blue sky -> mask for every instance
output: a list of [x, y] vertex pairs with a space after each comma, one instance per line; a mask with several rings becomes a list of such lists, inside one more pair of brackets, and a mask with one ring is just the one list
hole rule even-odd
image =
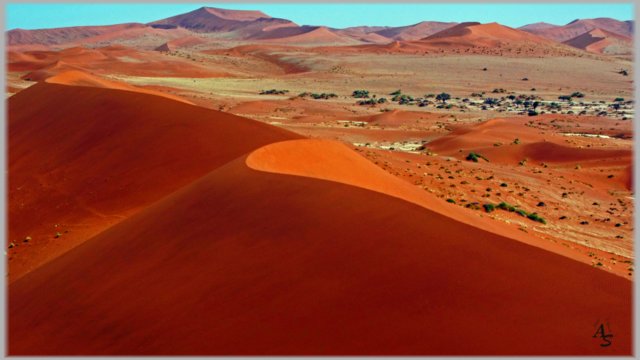
[[492, 3], [487, 4], [443, 3], [407, 3], [401, 4], [379, 3], [370, 4], [358, 3], [331, 4], [307, 3], [234, 3], [183, 3], [179, 4], [161, 3], [126, 3], [92, 4], [70, 3], [7, 3], [6, 8], [6, 29], [20, 28], [30, 29], [88, 25], [103, 25], [130, 22], [138, 22], [145, 23], [190, 11], [205, 6], [244, 10], [260, 10], [271, 16], [289, 19], [301, 25], [324, 25], [338, 28], [362, 25], [375, 25], [398, 26], [413, 24], [424, 20], [461, 22], [465, 21], [496, 22], [513, 27], [541, 21], [559, 25], [563, 25], [577, 18], [611, 17], [620, 20], [633, 20], [633, 3], [603, 3], [599, 4], [559, 3], [508, 4]]

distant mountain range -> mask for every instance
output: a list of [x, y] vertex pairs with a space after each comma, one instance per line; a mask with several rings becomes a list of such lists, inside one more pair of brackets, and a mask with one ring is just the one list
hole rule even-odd
[[105, 45], [120, 44], [167, 51], [210, 43], [214, 41], [257, 42], [307, 46], [320, 45], [363, 45], [372, 44], [398, 46], [397, 42], [425, 41], [433, 46], [445, 38], [455, 38], [454, 44], [461, 40], [478, 43], [520, 41], [539, 43], [544, 39], [594, 53], [607, 54], [631, 54], [634, 21], [621, 21], [608, 18], [578, 19], [562, 26], [545, 23], [530, 24], [514, 29], [497, 24], [490, 26], [472, 27], [467, 23], [425, 21], [412, 25], [396, 27], [376, 26], [362, 26], [339, 29], [317, 26], [299, 25], [287, 19], [274, 18], [260, 11], [232, 10], [204, 7], [192, 11], [146, 24], [134, 23], [103, 26], [85, 26], [31, 30], [15, 29], [7, 32], [8, 46], [53, 46], [62, 47], [84, 45]]

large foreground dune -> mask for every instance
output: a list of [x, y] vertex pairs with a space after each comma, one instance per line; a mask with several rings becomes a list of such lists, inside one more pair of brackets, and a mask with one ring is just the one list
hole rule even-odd
[[[11, 283], [9, 290], [9, 353], [13, 355], [142, 355], [435, 354], [442, 355], [555, 354], [572, 355], [629, 354], [631, 350], [631, 281], [539, 248], [470, 225], [413, 201], [414, 196], [392, 185], [395, 180], [341, 144], [319, 140], [281, 141], [297, 137], [290, 133], [240, 118], [145, 94], [42, 83], [11, 98], [10, 129], [10, 189], [34, 176], [61, 190], [67, 198], [90, 204], [107, 212], [123, 212], [122, 204], [147, 205], [141, 210]], [[61, 101], [54, 95], [83, 98], [75, 113], [51, 110], [46, 117], [24, 102], [35, 98], [45, 105]], [[10, 229], [17, 229], [25, 219], [39, 215], [52, 220], [59, 209], [45, 207], [43, 215], [10, 209]], [[615, 335], [613, 346], [604, 349], [593, 335], [597, 321], [606, 321]], [[79, 129], [53, 143], [43, 138], [71, 126]], [[56, 203], [35, 186], [32, 193], [40, 204]], [[43, 164], [33, 169], [37, 157]]]
[[[31, 242], [13, 250], [19, 254], [10, 261], [10, 280], [18, 277], [96, 233], [248, 151], [272, 142], [300, 137], [293, 133], [240, 117], [190, 105], [162, 97], [134, 92], [133, 86], [125, 90], [109, 88], [113, 83], [96, 83], [99, 79], [76, 74], [57, 78], [76, 85], [72, 86], [49, 83], [39, 83], [11, 97], [8, 104], [9, 172], [9, 241], [21, 244], [24, 237], [32, 237]], [[60, 238], [53, 237], [59, 232]]]

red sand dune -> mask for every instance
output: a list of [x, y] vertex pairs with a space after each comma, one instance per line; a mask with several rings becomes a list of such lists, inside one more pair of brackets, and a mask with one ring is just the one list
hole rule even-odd
[[[631, 282], [592, 267], [516, 241], [487, 233], [403, 200], [358, 187], [310, 177], [324, 174], [324, 154], [313, 140], [272, 144], [251, 154], [239, 157], [9, 285], [9, 354], [216, 355], [360, 354], [483, 355], [513, 354], [606, 355], [631, 354]], [[598, 321], [604, 319], [612, 326], [614, 346], [601, 348], [599, 339], [591, 338]], [[340, 167], [340, 174], [358, 179], [375, 179], [382, 170], [361, 173], [361, 168]], [[349, 158], [348, 149], [330, 148], [340, 159]], [[306, 162], [290, 162], [298, 157], [288, 144], [304, 155]], [[279, 174], [280, 170], [301, 171], [300, 175]]]
[[339, 46], [316, 48], [321, 52], [358, 52], [389, 53], [442, 53], [446, 52], [503, 55], [537, 56], [544, 55], [571, 55], [579, 53], [573, 48], [532, 34], [495, 23], [482, 24], [470, 22], [456, 25], [422, 39], [414, 41], [395, 41], [386, 45], [371, 44], [356, 46]]
[[[464, 126], [455, 130], [450, 133], [427, 144], [427, 148], [437, 153], [451, 155], [461, 158], [465, 158], [469, 152], [478, 152], [487, 157], [493, 162], [515, 164], [524, 159], [534, 162], [565, 163], [574, 164], [579, 163], [583, 165], [590, 162], [598, 162], [628, 164], [632, 157], [632, 150], [580, 148], [566, 146], [561, 142], [566, 139], [561, 136], [551, 136], [542, 134], [536, 129], [525, 126], [526, 119], [517, 119], [493, 119], [477, 125]], [[515, 139], [519, 139], [520, 145], [513, 144]], [[501, 146], [493, 146], [497, 143], [501, 143]]]
[[[10, 281], [18, 277], [109, 226], [244, 153], [271, 142], [300, 137], [293, 133], [240, 117], [142, 93], [101, 88], [39, 83], [20, 92], [8, 99], [9, 179], [9, 229], [8, 240], [20, 244], [27, 235], [34, 240], [11, 250], [18, 253], [10, 263]], [[107, 86], [112, 84], [86, 75], [74, 76], [56, 78], [71, 83], [101, 82]], [[58, 240], [53, 237], [56, 232], [64, 233]]]
[[181, 48], [195, 46], [206, 42], [201, 38], [193, 36], [184, 36], [186, 37], [181, 37], [167, 42], [155, 49], [161, 51], [174, 51]]
[[354, 44], [359, 42], [349, 37], [337, 33], [323, 26], [317, 27], [310, 26], [306, 27], [288, 28], [282, 28], [261, 33], [251, 38], [253, 39], [271, 43], [294, 44], [300, 45], [301, 44]]
[[[69, 48], [58, 51], [31, 51], [23, 53], [10, 52], [8, 62], [8, 71], [35, 71], [35, 74], [27, 74], [25, 78], [40, 80], [66, 70], [83, 70], [95, 73], [112, 75], [117, 74], [136, 76], [165, 76], [188, 77], [217, 77], [223, 75], [219, 72], [185, 59], [170, 58], [158, 52], [139, 50], [119, 45], [114, 45], [93, 49], [78, 47]], [[60, 64], [66, 64], [66, 67], [61, 67]]]
[[595, 29], [564, 42], [564, 43], [571, 46], [595, 53], [621, 55], [633, 53], [633, 42], [631, 38], [600, 29]]
[[449, 22], [424, 21], [413, 25], [398, 27], [393, 27], [377, 31], [376, 34], [395, 40], [406, 40], [404, 41], [418, 40], [427, 37], [451, 27], [457, 25], [457, 23]]
[[228, 10], [216, 8], [202, 7], [202, 8], [183, 14], [149, 23], [153, 26], [164, 26], [181, 27], [196, 32], [229, 32], [232, 37], [240, 39], [248, 38], [263, 31], [275, 29], [283, 27], [298, 27], [298, 25], [288, 20], [273, 18], [259, 11], [232, 10]]
[[431, 42], [445, 44], [449, 42], [453, 44], [459, 43], [463, 44], [468, 43], [477, 46], [494, 46], [504, 42], [527, 42], [543, 44], [549, 44], [548, 40], [539, 37], [525, 32], [495, 23], [482, 24], [478, 23], [462, 23], [446, 29], [422, 39]]
[[559, 25], [555, 25], [544, 22], [538, 22], [536, 23], [528, 24], [524, 26], [519, 27], [518, 29], [521, 30], [535, 33], [537, 31], [555, 28], [560, 27]]
[[624, 36], [629, 37], [633, 37], [633, 22], [625, 21], [621, 21], [609, 18], [597, 18], [595, 19], [577, 19], [563, 26], [559, 26], [543, 28], [520, 28], [524, 31], [527, 31], [542, 37], [547, 38], [559, 42], [563, 42], [571, 39], [598, 28]]
[[451, 207], [444, 201], [384, 171], [340, 142], [316, 139], [311, 139], [287, 141], [269, 145], [255, 151], [247, 157], [246, 163], [250, 168], [268, 172], [309, 177], [342, 183], [375, 191], [405, 200], [456, 220], [481, 229], [507, 237], [529, 243], [534, 240], [516, 229], [500, 223], [488, 222], [458, 207]]
[[370, 33], [366, 34], [357, 36], [351, 36], [357, 40], [365, 42], [380, 44], [383, 44], [391, 42], [392, 40], [386, 37], [376, 33]]
[[56, 75], [59, 74], [72, 71], [82, 72], [87, 70], [78, 66], [72, 65], [64, 61], [59, 60], [43, 68], [30, 72], [20, 77], [24, 80], [31, 81], [43, 81]]
[[331, 29], [336, 33], [361, 41], [372, 43], [384, 44], [393, 40], [377, 33], [381, 30], [387, 29], [390, 27], [378, 26], [357, 26], [341, 29]]
[[205, 54], [222, 55], [238, 57], [249, 56], [257, 58], [272, 64], [281, 69], [282, 73], [287, 74], [295, 74], [310, 71], [307, 66], [289, 61], [282, 60], [282, 56], [275, 53], [282, 51], [294, 51], [298, 48], [294, 46], [290, 46], [279, 44], [267, 44], [261, 43], [259, 44], [254, 44], [242, 45], [227, 49], [215, 49], [200, 51]]
[[185, 37], [193, 36], [193, 32], [182, 28], [170, 29], [160, 29], [149, 26], [138, 28], [124, 29], [94, 36], [73, 42], [77, 46], [88, 46], [86, 45], [98, 46], [122, 44], [126, 45], [133, 44], [134, 48], [150, 50], [157, 46], [158, 41], [169, 41]]
[[32, 44], [51, 45], [57, 45], [80, 40], [94, 36], [122, 30], [125, 29], [144, 28], [145, 25], [137, 23], [122, 24], [103, 26], [83, 26], [33, 30], [15, 29], [7, 32], [7, 41], [8, 45]]
[[365, 121], [369, 123], [378, 125], [397, 126], [406, 125], [421, 119], [438, 118], [442, 117], [442, 115], [421, 111], [408, 111], [395, 109], [391, 111], [388, 111], [373, 115], [369, 115], [355, 118], [360, 121]]

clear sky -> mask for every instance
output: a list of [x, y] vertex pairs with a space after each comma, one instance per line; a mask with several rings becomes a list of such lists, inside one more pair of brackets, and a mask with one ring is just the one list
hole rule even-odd
[[130, 22], [145, 23], [183, 13], [205, 6], [242, 10], [260, 10], [273, 17], [289, 19], [301, 25], [323, 25], [339, 28], [363, 25], [375, 25], [398, 26], [414, 24], [423, 20], [461, 22], [467, 21], [496, 22], [513, 27], [541, 21], [559, 25], [563, 25], [577, 18], [611, 17], [620, 20], [632, 20], [634, 16], [632, 3], [553, 3], [509, 4], [491, 3], [487, 4], [443, 3], [402, 3], [398, 4], [382, 3], [346, 3], [342, 4], [330, 3], [186, 3], [179, 4], [163, 3], [112, 3], [106, 4], [56, 3], [7, 3], [6, 8], [6, 29], [20, 28], [30, 29], [88, 25], [103, 25]]

